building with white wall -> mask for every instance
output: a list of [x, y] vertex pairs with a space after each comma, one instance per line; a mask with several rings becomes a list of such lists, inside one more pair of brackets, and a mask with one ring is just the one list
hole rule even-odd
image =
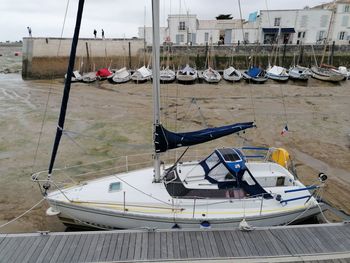
[[[169, 15], [167, 20], [168, 24], [167, 27], [163, 27], [160, 32], [161, 38], [161, 43], [166, 42], [171, 42], [178, 45], [204, 45], [207, 43], [231, 45], [241, 43], [252, 43], [269, 44], [277, 42], [281, 44], [322, 44], [328, 36], [329, 43], [333, 41], [337, 44], [350, 44], [350, 0], [339, 0], [334, 3], [323, 4], [312, 8], [306, 7], [304, 9], [282, 10], [261, 10], [255, 20], [247, 21], [242, 21], [239, 19], [209, 20], [199, 20], [196, 15], [192, 14], [181, 15]], [[152, 44], [152, 35], [151, 28], [147, 27], [145, 31], [147, 44]], [[139, 37], [143, 38], [144, 27], [139, 27]]]

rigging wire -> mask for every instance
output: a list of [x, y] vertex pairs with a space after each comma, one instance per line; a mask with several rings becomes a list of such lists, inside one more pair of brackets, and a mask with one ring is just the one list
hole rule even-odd
[[[53, 76], [53, 72], [51, 75], [51, 81], [49, 86], [49, 90], [45, 106], [44, 111], [44, 113], [41, 124], [39, 135], [35, 151], [33, 159], [32, 168], [32, 173], [34, 173], [34, 168], [35, 168], [40, 144], [46, 117], [47, 115], [48, 107], [50, 99], [52, 92]], [[62, 41], [62, 39], [64, 30], [67, 16], [70, 0], [67, 0], [67, 1], [64, 18], [63, 21], [61, 33], [58, 47], [56, 55], [58, 58], [60, 50]], [[52, 60], [50, 60], [51, 64], [52, 66]], [[40, 186], [39, 184], [39, 188], [41, 189]]]

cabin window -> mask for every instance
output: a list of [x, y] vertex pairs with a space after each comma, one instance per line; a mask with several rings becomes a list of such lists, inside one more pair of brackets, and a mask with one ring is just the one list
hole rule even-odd
[[345, 38], [345, 34], [347, 33], [343, 31], [339, 33], [339, 40], [344, 40]]
[[114, 182], [110, 184], [109, 187], [109, 192], [116, 192], [121, 190], [122, 188], [121, 182]]
[[209, 176], [214, 179], [220, 182], [222, 181], [229, 180], [235, 180], [235, 179], [231, 174], [231, 177], [226, 167], [221, 163], [212, 170], [209, 172], [208, 176]]
[[234, 150], [230, 149], [220, 149], [219, 151], [226, 162], [232, 162], [237, 161], [242, 159], [239, 156]]
[[274, 26], [280, 26], [281, 20], [281, 19], [282, 18], [278, 17], [274, 19]]
[[208, 157], [206, 161], [205, 161], [209, 169], [213, 169], [211, 168], [214, 167], [219, 161], [219, 160], [218, 156], [214, 153], [209, 157]]
[[180, 21], [179, 24], [179, 30], [186, 30], [186, 26], [184, 21]]

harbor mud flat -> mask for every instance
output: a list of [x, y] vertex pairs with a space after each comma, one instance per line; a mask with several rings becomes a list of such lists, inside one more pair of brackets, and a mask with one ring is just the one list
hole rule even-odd
[[[318, 172], [325, 172], [329, 178], [322, 189], [322, 197], [333, 206], [350, 214], [350, 164], [350, 82], [345, 82], [335, 85], [311, 79], [307, 85], [290, 82], [283, 84], [270, 81], [263, 85], [249, 85], [244, 82], [231, 84], [223, 81], [216, 85], [200, 84], [191, 85], [169, 84], [161, 85], [162, 123], [173, 131], [188, 131], [238, 122], [255, 121], [258, 128], [194, 147], [201, 155], [209, 154], [214, 147], [237, 147], [250, 145], [283, 147], [288, 150], [293, 158], [301, 181], [306, 184], [318, 183]], [[20, 74], [0, 74], [0, 225], [5, 223], [22, 214], [43, 198], [37, 184], [31, 181], [31, 174], [47, 169], [55, 133], [63, 88], [63, 80], [22, 81]], [[152, 106], [151, 83], [113, 85], [106, 82], [97, 82], [90, 84], [76, 83], [72, 85], [64, 136], [59, 150], [55, 168], [76, 167], [88, 163], [130, 155], [140, 154], [152, 151]], [[47, 217], [44, 211], [48, 208], [46, 203], [42, 202], [30, 212], [0, 230], [2, 232], [65, 231], [65, 227], [54, 217]], [[70, 176], [75, 182], [95, 177], [84, 170], [76, 168], [74, 172], [67, 174], [67, 178], [53, 176], [53, 180], [65, 180]], [[287, 123], [289, 132], [282, 136], [281, 132]], [[329, 219], [333, 221], [340, 220], [336, 216], [328, 214]], [[131, 166], [129, 161], [130, 169], [139, 168]]]

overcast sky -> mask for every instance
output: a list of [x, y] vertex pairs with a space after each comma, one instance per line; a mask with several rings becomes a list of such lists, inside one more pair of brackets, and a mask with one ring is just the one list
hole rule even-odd
[[[0, 41], [17, 41], [28, 35], [27, 26], [32, 28], [33, 37], [60, 37], [67, 3], [67, 0], [0, 0]], [[98, 31], [98, 35], [101, 36], [101, 29], [104, 29], [106, 38], [117, 38], [137, 36], [138, 28], [144, 25], [145, 9], [146, 11], [146, 26], [151, 26], [151, 0], [85, 0], [85, 4], [80, 37], [92, 37], [94, 28]], [[160, 16], [161, 26], [165, 26], [166, 18], [168, 14], [176, 14], [180, 13], [184, 14], [188, 11], [191, 14], [197, 14], [197, 19], [213, 19], [220, 14], [232, 14], [234, 18], [239, 18], [238, 0], [160, 0]], [[241, 0], [242, 14], [244, 19], [248, 18], [249, 13], [260, 10], [272, 9], [299, 9], [308, 5], [309, 7], [326, 2], [321, 0]], [[64, 30], [63, 37], [72, 37], [78, 0], [69, 0], [69, 5], [66, 23]]]

